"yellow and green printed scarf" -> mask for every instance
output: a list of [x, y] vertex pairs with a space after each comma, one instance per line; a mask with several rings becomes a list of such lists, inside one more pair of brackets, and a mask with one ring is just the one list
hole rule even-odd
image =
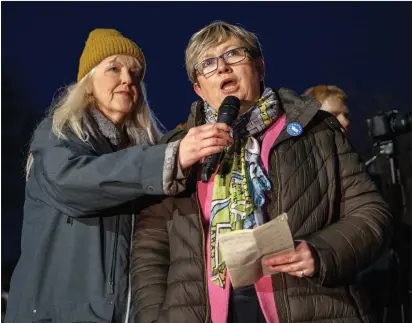
[[[232, 135], [234, 139], [234, 144], [226, 150], [222, 161], [214, 179], [210, 219], [210, 258], [211, 278], [214, 283], [224, 289], [226, 281], [226, 266], [219, 247], [219, 235], [235, 230], [250, 229], [263, 224], [264, 220], [262, 208], [265, 202], [265, 191], [270, 190], [272, 186], [266, 175], [260, 159], [260, 144], [264, 131], [279, 118], [279, 102], [272, 89], [266, 88], [258, 102], [245, 113], [238, 118], [232, 127]], [[204, 109], [205, 123], [215, 123], [217, 119], [217, 113], [205, 102]]]

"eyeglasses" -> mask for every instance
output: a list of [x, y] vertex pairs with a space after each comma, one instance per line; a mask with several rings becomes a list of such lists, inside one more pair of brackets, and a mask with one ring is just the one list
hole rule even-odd
[[195, 65], [194, 68], [200, 75], [204, 75], [209, 74], [217, 70], [220, 57], [224, 60], [226, 64], [231, 65], [243, 61], [246, 57], [246, 53], [251, 53], [251, 51], [243, 46], [239, 48], [235, 48], [228, 51], [219, 56], [215, 57], [209, 58]]

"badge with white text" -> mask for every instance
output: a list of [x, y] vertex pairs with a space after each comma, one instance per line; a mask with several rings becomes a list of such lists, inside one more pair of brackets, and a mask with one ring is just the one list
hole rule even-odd
[[295, 122], [294, 122], [287, 125], [287, 131], [289, 135], [294, 136], [299, 136], [303, 132], [303, 128], [302, 127], [299, 123]]

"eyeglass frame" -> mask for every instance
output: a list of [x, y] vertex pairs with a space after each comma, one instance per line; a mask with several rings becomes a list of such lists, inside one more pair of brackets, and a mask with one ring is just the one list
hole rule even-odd
[[[218, 56], [214, 57], [207, 58], [198, 63], [194, 65], [194, 69], [198, 74], [199, 75], [207, 75], [212, 73], [216, 71], [218, 68], [220, 58], [222, 58], [227, 65], [232, 65], [241, 62], [247, 57], [247, 53], [249, 53], [253, 59], [253, 51], [246, 47], [236, 47], [225, 52]], [[240, 60], [234, 63], [228, 63], [224, 57], [224, 55], [225, 55], [232, 51], [236, 50], [238, 49], [243, 49], [244, 53], [244, 57]], [[200, 64], [211, 59], [216, 59], [217, 64], [216, 65], [216, 69], [207, 73], [203, 73], [203, 74], [199, 72], [198, 67]]]

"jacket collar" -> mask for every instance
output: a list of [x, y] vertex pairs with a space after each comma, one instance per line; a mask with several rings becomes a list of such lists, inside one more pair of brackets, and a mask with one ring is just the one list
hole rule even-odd
[[121, 144], [127, 140], [127, 136], [124, 131], [122, 132], [118, 130], [114, 123], [105, 116], [96, 108], [92, 107], [88, 111], [95, 124], [100, 132], [110, 143], [114, 149], [118, 149], [121, 145]]
[[123, 140], [126, 138], [120, 134], [120, 133], [112, 122], [108, 119], [100, 112], [94, 108], [90, 108], [87, 112], [83, 121], [83, 125], [85, 134], [85, 142], [89, 144], [96, 153], [100, 155], [113, 152], [119, 150]]

